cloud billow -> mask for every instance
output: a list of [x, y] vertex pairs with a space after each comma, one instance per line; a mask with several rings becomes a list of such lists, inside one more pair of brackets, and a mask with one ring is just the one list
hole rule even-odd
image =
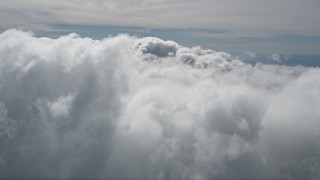
[[0, 178], [15, 177], [28, 178], [41, 177], [72, 178], [76, 177], [91, 178], [120, 178], [129, 179], [136, 178], [159, 179], [208, 179], [223, 178], [227, 179], [260, 178], [318, 179], [320, 175], [320, 155], [319, 112], [320, 72], [318, 68], [310, 68], [299, 66], [290, 67], [277, 65], [268, 65], [258, 64], [254, 66], [242, 62], [223, 52], [217, 52], [196, 47], [188, 48], [171, 41], [166, 41], [156, 38], [140, 38], [123, 35], [97, 40], [79, 37], [73, 34], [55, 39], [34, 37], [32, 34], [12, 29], [0, 34]]

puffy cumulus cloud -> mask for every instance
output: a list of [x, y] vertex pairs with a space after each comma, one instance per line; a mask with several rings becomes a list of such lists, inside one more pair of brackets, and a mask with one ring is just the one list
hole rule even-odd
[[156, 57], [160, 57], [175, 56], [176, 53], [180, 46], [176, 43], [172, 41], [164, 41], [160, 39], [152, 37], [148, 37], [146, 38], [140, 39], [137, 43], [136, 47], [143, 53], [145, 54], [152, 55], [156, 58]]
[[192, 179], [208, 179], [223, 178], [227, 179], [262, 178], [318, 179], [320, 163], [320, 116], [319, 112], [320, 72], [319, 68], [293, 67], [258, 64], [254, 66], [244, 63], [223, 52], [217, 52], [196, 47], [188, 48], [171, 41], [166, 41], [156, 38], [139, 38], [121, 35], [100, 40], [79, 37], [73, 34], [55, 39], [34, 37], [31, 33], [22, 32], [17, 30], [8, 30], [0, 35], [0, 177], [49, 177], [66, 178], [77, 177], [103, 178]]

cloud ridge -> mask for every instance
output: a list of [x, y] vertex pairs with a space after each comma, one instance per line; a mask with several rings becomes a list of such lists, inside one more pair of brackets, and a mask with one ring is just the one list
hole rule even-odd
[[320, 177], [320, 140], [319, 128], [320, 124], [320, 95], [320, 69], [299, 66], [287, 67], [288, 66], [258, 64], [253, 66], [236, 59], [227, 53], [194, 47], [184, 47], [172, 41], [167, 41], [152, 37], [141, 38], [123, 35], [96, 40], [72, 34], [54, 39], [43, 37], [37, 38], [31, 33], [12, 29], [0, 34], [0, 177], [48, 177], [67, 178], [78, 177], [97, 178], [206, 179], [223, 178], [227, 179], [262, 178], [316, 179]]

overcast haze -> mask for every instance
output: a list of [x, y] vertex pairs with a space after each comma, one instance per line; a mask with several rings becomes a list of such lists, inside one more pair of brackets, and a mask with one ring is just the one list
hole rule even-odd
[[[91, 1], [79, 0], [61, 1], [11, 0], [0, 2], [0, 22], [2, 31], [14, 27], [20, 27], [26, 30], [45, 32], [40, 34], [65, 34], [76, 31], [85, 31], [83, 27], [65, 28], [69, 25], [90, 25], [98, 29], [105, 27], [124, 27], [117, 32], [124, 32], [132, 34], [140, 33], [127, 30], [133, 27], [152, 32], [153, 28], [162, 30], [165, 35], [169, 39], [175, 40], [186, 45], [200, 45], [211, 48], [227, 51], [235, 51], [246, 50], [273, 53], [306, 54], [319, 54], [320, 44], [320, 17], [319, 13], [320, 1], [316, 0], [307, 0], [303, 1], [295, 0], [247, 0], [243, 1], [233, 0], [201, 0], [197, 1], [187, 0], [110, 0], [106, 1], [98, 0]], [[185, 30], [177, 34], [171, 35], [175, 29]], [[108, 28], [103, 34], [99, 34], [99, 38], [108, 35]], [[150, 35], [160, 37], [162, 35], [156, 32]], [[94, 33], [86, 32], [92, 37], [98, 36]], [[62, 29], [56, 26], [65, 25]], [[146, 37], [151, 34], [141, 34]], [[192, 38], [192, 42], [185, 40]]]
[[259, 1], [177, 1], [125, 1], [13, 1], [0, 1], [0, 179], [160, 179], [195, 179], [200, 180], [223, 179], [233, 180], [250, 179], [299, 179], [320, 180], [320, 93], [319, 30], [318, 1]]

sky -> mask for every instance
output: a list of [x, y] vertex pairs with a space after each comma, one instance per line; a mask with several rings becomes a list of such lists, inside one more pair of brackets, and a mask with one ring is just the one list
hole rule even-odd
[[221, 51], [233, 52], [246, 51], [270, 53], [301, 54], [320, 54], [320, 17], [319, 12], [320, 4], [319, 0], [307, 0], [303, 1], [295, 0], [246, 0], [242, 1], [234, 0], [201, 0], [197, 1], [187, 0], [95, 0], [91, 1], [81, 0], [62, 1], [12, 0], [8, 1], [2, 0], [0, 4], [0, 27], [2, 31], [12, 28], [18, 28], [35, 32], [40, 36], [56, 37], [70, 33], [75, 32], [81, 35], [99, 39], [111, 35], [116, 35], [120, 33], [127, 33], [141, 37], [152, 36], [170, 40], [174, 40], [181, 44], [188, 46], [200, 45], [204, 47]]

